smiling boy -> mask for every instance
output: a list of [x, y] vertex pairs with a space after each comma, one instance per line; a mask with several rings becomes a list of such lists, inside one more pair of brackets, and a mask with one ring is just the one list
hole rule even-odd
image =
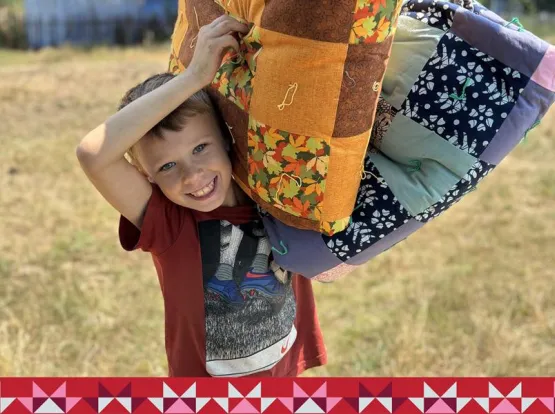
[[222, 53], [229, 47], [240, 50], [233, 33], [245, 34], [248, 28], [227, 16], [222, 16], [200, 30], [194, 56], [188, 69], [178, 76], [167, 74], [153, 76], [127, 93], [118, 112], [84, 137], [77, 149], [77, 155], [83, 169], [98, 191], [120, 214], [120, 242], [126, 250], [142, 249], [152, 254], [164, 298], [166, 348], [170, 376], [296, 376], [306, 369], [325, 364], [326, 354], [317, 318], [311, 282], [297, 275], [288, 275], [271, 263], [271, 247], [252, 203], [232, 180], [229, 147], [207, 94], [202, 89], [211, 82], [221, 62]]

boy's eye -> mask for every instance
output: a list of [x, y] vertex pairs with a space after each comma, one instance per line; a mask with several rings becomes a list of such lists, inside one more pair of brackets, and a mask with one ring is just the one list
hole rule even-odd
[[170, 162], [165, 164], [158, 170], [162, 172], [167, 171], [174, 167], [177, 164], [174, 162]]
[[203, 151], [207, 145], [208, 144], [201, 144], [197, 146], [196, 146], [193, 151], [193, 154], [195, 154], [199, 153]]

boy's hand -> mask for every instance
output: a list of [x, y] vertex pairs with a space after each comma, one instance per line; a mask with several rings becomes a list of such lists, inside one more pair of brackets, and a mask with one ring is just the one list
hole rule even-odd
[[199, 32], [194, 54], [190, 64], [187, 70], [188, 74], [194, 78], [201, 88], [211, 83], [221, 65], [224, 51], [229, 48], [233, 48], [239, 53], [239, 43], [233, 35], [234, 32], [245, 34], [248, 32], [248, 27], [227, 15], [218, 18], [211, 23], [201, 28]]

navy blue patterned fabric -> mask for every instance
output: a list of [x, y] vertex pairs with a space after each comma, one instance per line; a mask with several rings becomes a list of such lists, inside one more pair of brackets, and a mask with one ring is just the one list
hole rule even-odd
[[331, 237], [323, 235], [324, 241], [330, 250], [342, 261], [346, 261], [369, 247], [373, 244], [394, 231], [408, 221], [411, 217], [395, 197], [383, 180], [372, 162], [367, 158], [365, 162], [366, 175], [362, 181], [358, 191], [356, 208], [352, 215], [352, 222], [346, 230]]
[[460, 200], [464, 196], [475, 189], [478, 183], [490, 173], [495, 167], [495, 166], [482, 161], [478, 161], [463, 179], [458, 183], [437, 203], [436, 203], [425, 211], [414, 218], [422, 222], [427, 222], [438, 216]]
[[432, 27], [445, 31], [449, 30], [451, 28], [456, 11], [460, 6], [449, 1], [429, 0], [411, 0], [406, 3], [403, 14], [425, 23]]
[[437, 51], [424, 68], [417, 81], [402, 106], [403, 114], [433, 131], [454, 145], [478, 158], [491, 141], [514, 106], [522, 91], [529, 82], [529, 78], [510, 68], [493, 58], [472, 47], [452, 33], [447, 33], [438, 44]]

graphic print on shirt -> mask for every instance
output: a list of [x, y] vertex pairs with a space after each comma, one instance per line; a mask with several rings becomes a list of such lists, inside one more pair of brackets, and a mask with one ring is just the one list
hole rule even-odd
[[226, 221], [214, 222], [200, 227], [203, 261], [205, 307], [206, 363], [207, 372], [213, 376], [242, 376], [270, 369], [277, 364], [290, 349], [294, 342], [297, 334], [294, 325], [296, 306], [290, 277], [284, 283], [280, 282], [270, 268], [271, 246], [260, 221], [240, 226], [235, 226]]

